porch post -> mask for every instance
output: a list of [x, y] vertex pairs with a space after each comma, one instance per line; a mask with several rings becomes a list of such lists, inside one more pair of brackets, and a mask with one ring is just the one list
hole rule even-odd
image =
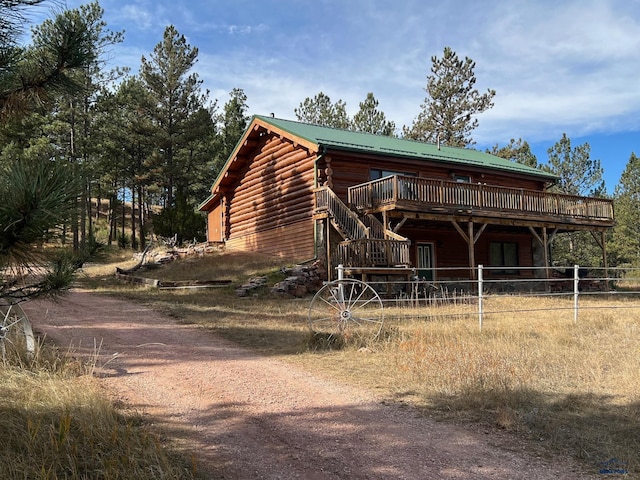
[[325, 219], [326, 225], [325, 231], [326, 233], [326, 245], [327, 267], [327, 275], [328, 273], [327, 281], [332, 282], [332, 261], [331, 257], [330, 238], [330, 221], [328, 217]]
[[545, 287], [548, 292], [549, 290], [550, 269], [549, 266], [549, 251], [548, 247], [549, 243], [549, 240], [546, 227], [542, 227], [542, 237], [537, 233], [534, 227], [529, 226], [529, 230], [533, 237], [540, 245], [543, 251], [543, 260], [545, 272]]
[[604, 275], [606, 279], [605, 282], [605, 286], [606, 290], [609, 290], [609, 282], [608, 265], [608, 261], [606, 247], [606, 235], [605, 231], [601, 231], [601, 241], [602, 245], [603, 259]]
[[475, 262], [475, 245], [474, 230], [474, 226], [473, 221], [468, 221], [468, 235], [469, 257], [469, 264], [471, 277], [472, 281], [476, 279]]
[[545, 265], [545, 272], [546, 284], [545, 288], [547, 292], [550, 290], [550, 286], [549, 282], [550, 278], [549, 252], [549, 241], [546, 227], [542, 227], [543, 239], [543, 257]]

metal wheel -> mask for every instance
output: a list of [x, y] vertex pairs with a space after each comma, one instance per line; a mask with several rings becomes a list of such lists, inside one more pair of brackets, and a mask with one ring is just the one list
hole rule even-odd
[[345, 279], [331, 282], [322, 287], [313, 298], [309, 310], [309, 326], [312, 332], [326, 336], [327, 341], [365, 340], [377, 337], [381, 330], [384, 320], [383, 303], [376, 291], [366, 283], [351, 279]]
[[35, 340], [31, 325], [26, 315], [21, 307], [17, 304], [13, 304], [7, 303], [5, 299], [0, 299], [0, 348], [3, 363], [14, 360], [18, 362], [32, 360], [35, 352]]

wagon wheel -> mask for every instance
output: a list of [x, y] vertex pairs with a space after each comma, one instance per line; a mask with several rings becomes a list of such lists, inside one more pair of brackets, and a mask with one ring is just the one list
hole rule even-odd
[[12, 304], [8, 303], [4, 300], [0, 299], [0, 351], [2, 355], [3, 363], [15, 359], [19, 361], [25, 360], [28, 362], [32, 360], [35, 352], [35, 340], [31, 325], [23, 309], [17, 304]]
[[345, 279], [331, 282], [322, 287], [312, 299], [309, 311], [309, 326], [312, 332], [318, 335], [324, 335], [329, 343], [348, 340], [363, 341], [377, 337], [381, 330], [384, 319], [382, 301], [376, 291], [366, 283], [351, 279]]

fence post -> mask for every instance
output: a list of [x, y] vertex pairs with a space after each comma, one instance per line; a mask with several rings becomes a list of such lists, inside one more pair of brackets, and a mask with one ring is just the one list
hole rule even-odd
[[479, 329], [481, 333], [483, 325], [483, 265], [479, 263], [478, 267], [478, 272], [477, 279], [478, 283], [477, 287], [478, 295], [478, 309]]
[[579, 266], [574, 264], [574, 323], [577, 323], [578, 319], [578, 307], [579, 287]]

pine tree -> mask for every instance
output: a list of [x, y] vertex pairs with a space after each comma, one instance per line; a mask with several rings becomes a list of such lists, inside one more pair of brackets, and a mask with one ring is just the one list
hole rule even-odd
[[464, 60], [459, 59], [456, 53], [449, 47], [445, 47], [442, 58], [432, 57], [431, 75], [427, 76], [427, 84], [426, 88], [427, 96], [421, 106], [422, 110], [414, 121], [410, 129], [405, 127], [404, 131], [406, 138], [433, 143], [440, 142], [450, 146], [463, 147], [471, 145], [475, 143], [469, 134], [478, 126], [477, 114], [493, 107], [494, 90], [489, 89], [481, 95], [475, 87], [476, 79], [474, 71], [475, 67], [475, 62], [466, 56]]
[[632, 152], [614, 193], [614, 197], [616, 209], [616, 220], [617, 224], [613, 231], [610, 248], [611, 257], [617, 265], [629, 264], [635, 267], [640, 266], [640, 158]]
[[222, 143], [219, 154], [223, 162], [229, 157], [245, 130], [249, 122], [249, 117], [246, 113], [248, 109], [247, 101], [247, 97], [243, 90], [239, 88], [234, 88], [230, 93], [230, 99], [224, 106], [221, 121], [221, 139]]
[[[554, 186], [554, 190], [567, 194], [579, 196], [605, 196], [605, 183], [602, 177], [603, 171], [599, 160], [590, 158], [590, 147], [588, 143], [572, 148], [570, 139], [564, 133], [562, 138], [548, 150], [548, 164], [543, 166], [543, 169], [549, 171], [559, 177], [558, 183]], [[552, 257], [555, 262], [564, 265], [598, 265], [602, 257], [601, 252], [588, 232], [576, 231], [557, 236], [552, 246]]]
[[518, 163], [535, 168], [538, 167], [538, 162], [536, 157], [532, 152], [528, 143], [520, 139], [517, 140], [511, 139], [507, 146], [501, 147], [497, 144], [495, 145], [489, 150], [487, 152], [502, 158]]
[[352, 121], [351, 130], [387, 136], [395, 136], [395, 123], [391, 121], [387, 121], [385, 114], [378, 109], [379, 103], [371, 91], [364, 101], [359, 104], [360, 110], [354, 116]]
[[[32, 46], [18, 47], [15, 42], [24, 18], [21, 8], [42, 2], [26, 0], [0, 0], [0, 124], [5, 135], [12, 136], [20, 145], [13, 142], [4, 145], [0, 157], [0, 272], [0, 297], [16, 302], [31, 297], [58, 292], [69, 284], [78, 263], [68, 255], [51, 259], [33, 246], [52, 237], [66, 219], [77, 195], [76, 185], [71, 180], [65, 164], [56, 162], [49, 143], [40, 139], [27, 138], [19, 133], [21, 125], [41, 124], [41, 115], [34, 122], [28, 115], [63, 93], [68, 93], [80, 87], [74, 79], [75, 73], [87, 67], [93, 59], [91, 38], [86, 23], [78, 16], [61, 14], [34, 35]], [[39, 273], [33, 282], [25, 283], [23, 279], [26, 271]]]
[[163, 206], [169, 207], [173, 205], [176, 186], [187, 181], [184, 177], [184, 166], [180, 162], [179, 152], [191, 139], [190, 124], [189, 119], [205, 105], [208, 95], [201, 92], [202, 81], [196, 73], [190, 73], [197, 60], [198, 49], [189, 45], [184, 37], [171, 25], [165, 29], [162, 41], [156, 45], [149, 59], [143, 56], [140, 72], [140, 77], [151, 98], [153, 103], [148, 114], [156, 128], [154, 138], [158, 146], [156, 158], [161, 162], [158, 166], [159, 175], [156, 180], [161, 183], [164, 190]]
[[22, 47], [15, 44], [20, 31], [20, 26], [25, 20], [22, 8], [43, 3], [38, 0], [0, 0], [0, 121], [26, 114], [41, 106], [45, 102], [61, 94], [76, 91], [82, 87], [73, 76], [91, 63], [95, 57], [92, 38], [86, 23], [81, 16], [62, 13], [53, 20], [48, 21], [34, 34], [32, 46]]
[[605, 184], [603, 178], [603, 171], [600, 160], [590, 158], [590, 146], [587, 142], [572, 149], [571, 142], [567, 135], [563, 134], [562, 138], [548, 150], [549, 160], [545, 169], [559, 177], [558, 189], [562, 192], [573, 195], [590, 196], [599, 196], [605, 193]]
[[208, 107], [208, 92], [201, 91], [202, 81], [192, 70], [197, 61], [198, 49], [188, 44], [184, 36], [179, 33], [173, 25], [165, 29], [162, 41], [156, 45], [149, 59], [142, 58], [140, 77], [152, 102], [147, 112], [154, 129], [153, 138], [157, 146], [147, 161], [147, 166], [155, 170], [155, 181], [160, 188], [162, 212], [154, 221], [154, 232], [166, 236], [178, 235], [179, 241], [204, 236], [205, 218], [194, 210], [203, 195], [200, 188], [194, 189], [193, 180], [201, 175], [215, 155], [211, 149], [216, 132], [213, 115], [216, 107]]
[[349, 130], [351, 123], [346, 111], [346, 103], [339, 99], [335, 104], [331, 101], [330, 97], [322, 92], [321, 92], [312, 99], [308, 97], [294, 111], [297, 118], [300, 121], [317, 125]]

